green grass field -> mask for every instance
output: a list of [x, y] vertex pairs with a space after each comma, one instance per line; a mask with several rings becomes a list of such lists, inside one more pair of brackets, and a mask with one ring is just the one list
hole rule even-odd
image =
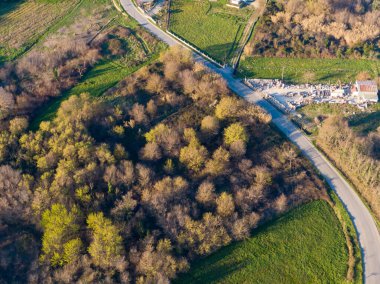
[[294, 210], [277, 220], [261, 228], [249, 239], [245, 241], [234, 243], [203, 259], [193, 263], [191, 270], [187, 274], [180, 276], [176, 283], [345, 283], [348, 266], [348, 255], [345, 238], [339, 221], [330, 206], [324, 201], [315, 201]]
[[252, 8], [246, 7], [240, 10], [226, 6], [227, 0], [219, 0], [216, 2], [211, 2], [207, 0], [193, 1], [195, 0], [172, 0], [171, 5], [170, 30], [214, 58], [221, 62], [226, 63], [231, 57], [240, 40], [246, 24], [249, 17], [252, 12]]
[[273, 78], [282, 79], [282, 70], [284, 70], [284, 79], [287, 81], [297, 83], [301, 83], [305, 81], [303, 77], [306, 72], [311, 72], [315, 74], [315, 80], [312, 82], [335, 83], [339, 80], [342, 82], [350, 82], [354, 81], [357, 74], [362, 71], [366, 71], [378, 76], [380, 72], [380, 61], [368, 60], [340, 59], [316, 59], [286, 58], [259, 58], [247, 57], [241, 60], [238, 71], [239, 77], [264, 78]]
[[55, 25], [72, 12], [75, 8], [79, 8], [82, 0], [65, 0], [61, 1], [53, 0], [16, 0], [7, 2], [5, 5], [0, 5], [0, 62], [14, 59], [26, 51], [38, 41], [46, 33]]

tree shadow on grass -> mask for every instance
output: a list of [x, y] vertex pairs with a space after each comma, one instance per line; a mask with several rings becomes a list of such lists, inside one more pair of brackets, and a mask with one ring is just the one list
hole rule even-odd
[[[237, 242], [223, 248], [205, 259], [199, 261], [199, 263], [194, 266], [193, 271], [199, 272], [195, 274], [191, 272], [191, 271], [185, 274], [179, 275], [179, 277], [172, 282], [176, 284], [189, 283], [216, 283], [220, 281], [227, 276], [248, 266], [251, 260], [247, 259], [240, 261], [238, 260], [228, 261], [222, 265], [218, 262], [223, 259], [227, 259], [231, 255], [232, 255], [237, 246], [239, 246], [240, 242]], [[207, 269], [198, 269], [201, 267], [207, 267]]]
[[170, 9], [170, 14], [178, 14], [184, 12], [182, 11], [184, 10], [180, 9], [176, 8], [178, 9]]
[[[319, 81], [326, 81], [324, 82], [330, 81], [335, 82], [333, 81], [338, 81], [344, 79], [342, 80], [346, 79], [344, 77], [348, 78], [348, 73], [345, 74], [345, 71], [342, 70], [338, 71], [331, 70], [329, 73], [323, 76], [319, 77], [318, 78]], [[351, 70], [346, 70], [349, 71]]]
[[368, 113], [357, 115], [359, 116], [353, 119], [349, 122], [350, 127], [356, 128], [358, 130], [362, 133], [365, 134], [374, 131], [379, 127], [380, 127], [380, 110], [377, 111], [372, 113]]
[[[121, 69], [121, 67], [116, 65], [110, 64], [110, 63], [108, 64], [105, 62], [101, 63], [98, 63], [98, 67], [96, 67], [83, 76], [83, 80], [85, 80], [92, 79], [110, 72], [110, 71], [114, 71], [117, 69]], [[104, 66], [101, 66], [101, 64], [104, 64]]]
[[215, 45], [211, 45], [204, 49], [204, 52], [208, 55], [222, 63], [228, 63], [232, 56], [233, 56], [233, 52], [236, 46], [235, 46], [234, 42], [230, 42], [228, 43], [221, 44]]

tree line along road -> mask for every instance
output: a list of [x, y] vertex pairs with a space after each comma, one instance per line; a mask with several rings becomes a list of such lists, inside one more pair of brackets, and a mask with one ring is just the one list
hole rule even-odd
[[[292, 141], [313, 164], [340, 198], [350, 215], [356, 228], [363, 256], [364, 272], [365, 283], [372, 284], [380, 284], [380, 235], [377, 229], [375, 221], [368, 210], [354, 190], [331, 164], [316, 148], [311, 142], [287, 117], [268, 102], [262, 98], [260, 94], [254, 92], [239, 80], [234, 78], [230, 68], [220, 68], [195, 53], [194, 56], [197, 61], [201, 62], [215, 72], [221, 75], [226, 81], [231, 90], [249, 102], [257, 104], [272, 116], [272, 122], [288, 139]], [[121, 4], [127, 13], [153, 34], [170, 46], [182, 44], [149, 21], [143, 13], [138, 10], [131, 0], [120, 0]]]

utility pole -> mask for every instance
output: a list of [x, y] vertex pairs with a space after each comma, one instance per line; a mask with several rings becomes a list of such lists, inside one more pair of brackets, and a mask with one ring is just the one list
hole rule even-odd
[[284, 81], [284, 72], [285, 66], [283, 66], [282, 69], [282, 81]]

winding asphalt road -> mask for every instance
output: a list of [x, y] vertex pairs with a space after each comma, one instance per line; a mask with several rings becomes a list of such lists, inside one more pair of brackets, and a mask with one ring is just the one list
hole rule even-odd
[[[359, 240], [363, 255], [364, 273], [365, 283], [372, 284], [380, 284], [380, 236], [373, 218], [368, 210], [354, 190], [324, 156], [319, 152], [305, 135], [283, 114], [265, 100], [257, 93], [254, 92], [240, 81], [232, 76], [231, 70], [219, 68], [194, 52], [195, 59], [201, 62], [217, 73], [223, 76], [229, 86], [234, 92], [248, 101], [257, 104], [269, 113], [272, 117], [273, 123], [294, 143], [322, 174], [333, 190], [334, 189], [345, 206], [351, 217], [358, 233]], [[130, 0], [119, 0], [126, 12], [157, 37], [171, 46], [181, 44], [181, 43], [147, 20], [146, 16], [137, 9]]]

